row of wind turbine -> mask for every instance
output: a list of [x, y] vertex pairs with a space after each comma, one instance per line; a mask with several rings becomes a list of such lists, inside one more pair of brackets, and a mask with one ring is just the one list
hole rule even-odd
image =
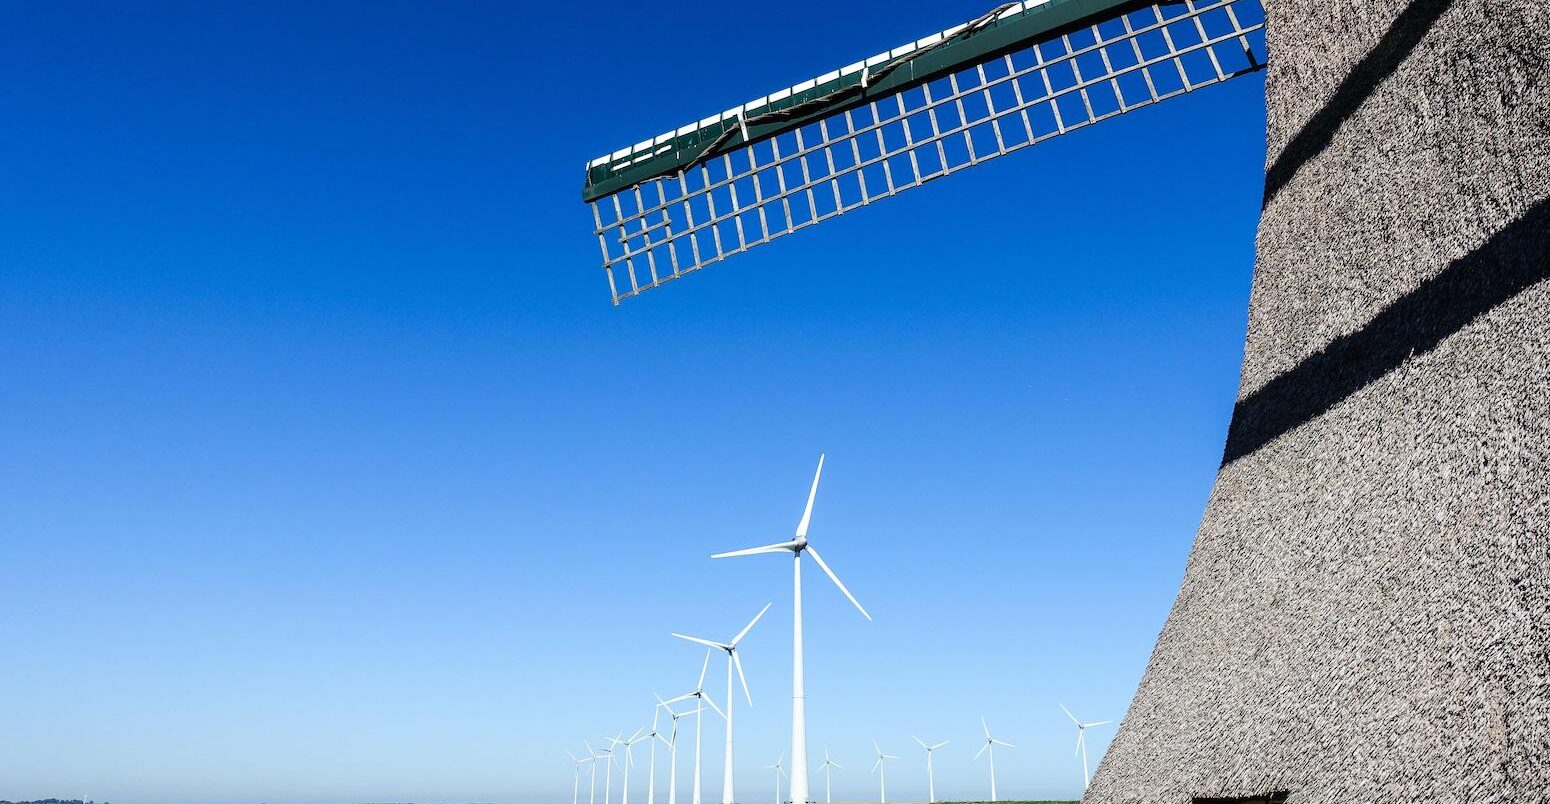
[[[587, 744], [587, 757], [573, 756], [573, 804], [578, 804], [581, 765], [591, 764], [589, 804], [594, 804], [597, 762], [607, 761], [604, 804], [611, 804], [611, 783], [615, 748], [624, 747], [624, 789], [620, 804], [629, 804], [629, 771], [633, 764], [631, 747], [641, 740], [650, 740], [652, 751], [647, 804], [655, 804], [656, 742], [668, 745], [670, 757], [668, 804], [677, 804], [677, 720], [692, 715], [695, 719], [694, 775], [691, 804], [702, 804], [702, 755], [703, 715], [705, 706], [722, 718], [725, 725], [722, 804], [734, 804], [734, 671], [740, 682], [750, 708], [754, 704], [737, 647], [774, 603], [768, 603], [727, 643], [674, 632], [673, 637], [706, 646], [706, 654], [694, 689], [669, 700], [658, 696], [650, 730], [639, 729], [627, 740], [621, 732], [609, 740], [607, 749], [598, 753]], [[808, 553], [820, 569], [868, 621], [871, 616], [809, 542], [808, 531], [825, 461], [821, 454], [803, 513], [791, 540], [711, 555], [716, 559], [770, 553], [790, 553], [793, 561], [793, 660], [791, 754], [790, 776], [786, 774], [785, 753], [769, 768], [775, 771], [777, 804], [780, 800], [781, 778], [790, 779], [789, 801], [805, 804], [810, 801], [807, 763], [802, 590], [802, 556]], [[704, 684], [709, 662], [716, 649], [727, 655], [725, 711], [705, 692]], [[1016, 747], [993, 737], [982, 717], [985, 742], [974, 757], [989, 753], [991, 802], [997, 801], [994, 749], [997, 745], [1010, 749]], [[1085, 729], [1111, 722], [1082, 723], [1061, 706], [1078, 728], [1077, 751], [1083, 762], [1084, 790], [1090, 779], [1086, 756]], [[872, 770], [879, 774], [881, 803], [886, 804], [886, 761], [899, 758], [886, 753], [874, 742], [877, 758]], [[915, 738], [926, 751], [929, 800], [935, 803], [933, 753], [948, 742], [929, 744]], [[830, 801], [832, 770], [843, 767], [831, 758], [825, 748], [825, 760], [818, 770], [826, 775], [826, 802]], [[659, 716], [665, 710], [672, 719], [671, 737], [662, 735], [658, 729]], [[672, 706], [693, 699], [694, 709], [680, 713]]]

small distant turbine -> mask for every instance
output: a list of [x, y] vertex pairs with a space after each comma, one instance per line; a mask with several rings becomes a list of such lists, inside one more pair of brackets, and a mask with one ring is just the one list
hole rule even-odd
[[982, 726], [985, 736], [985, 743], [974, 756], [975, 759], [988, 751], [991, 789], [990, 802], [997, 802], [993, 747], [997, 745], [1015, 749], [1015, 746], [992, 737], [984, 718], [982, 716]]
[[735, 636], [726, 644], [674, 632], [672, 636], [724, 651], [728, 655], [727, 676], [727, 704], [724, 716], [725, 722], [725, 742], [724, 775], [722, 794], [722, 804], [734, 804], [733, 723], [734, 700], [733, 675], [734, 667], [745, 693], [745, 698], [751, 707], [751, 698], [738, 651], [738, 644], [769, 609], [773, 603], [769, 603]]
[[589, 804], [595, 804], [595, 787], [597, 762], [602, 756], [592, 749], [589, 742], [583, 741], [587, 749], [588, 760], [591, 764], [589, 788]]
[[657, 738], [667, 744], [670, 750], [670, 770], [668, 804], [676, 804], [676, 747], [678, 726], [677, 722], [680, 718], [699, 715], [698, 709], [680, 713], [675, 711], [658, 695], [658, 709], [665, 709], [671, 718], [672, 724], [670, 737], [662, 738], [659, 734]]
[[[662, 739], [661, 735], [658, 729], [661, 707], [657, 706], [653, 710], [653, 716], [650, 730], [644, 735], [644, 739], [648, 740], [651, 746], [650, 757], [650, 766], [648, 776], [648, 795], [647, 804], [655, 804], [654, 797], [655, 792], [656, 746], [657, 742]], [[662, 700], [657, 696], [658, 701]]]
[[1081, 757], [1084, 777], [1084, 792], [1090, 782], [1090, 778], [1085, 741], [1085, 729], [1108, 724], [1114, 722], [1109, 720], [1089, 723], [1081, 723], [1064, 705], [1057, 702], [1060, 707], [1077, 727], [1078, 733], [1076, 744], [1076, 753]]
[[[844, 766], [836, 762], [830, 758], [827, 747], [825, 747], [825, 762], [820, 766], [819, 771], [824, 773], [826, 778], [826, 793], [825, 804], [831, 804], [832, 800], [831, 793], [831, 786], [832, 768], [844, 769]], [[794, 800], [793, 804], [803, 804]]]
[[929, 745], [917, 737], [912, 737], [926, 751], [927, 757], [928, 781], [928, 804], [935, 804], [936, 800], [934, 789], [934, 782], [933, 751], [947, 745], [950, 741], [945, 740], [940, 743]]
[[637, 730], [629, 739], [614, 739], [615, 746], [622, 745], [625, 750], [624, 769], [621, 804], [628, 804], [629, 782], [629, 773], [633, 764], [632, 751], [633, 745], [641, 740], [645, 728]]
[[765, 768], [775, 770], [775, 795], [774, 804], [782, 804], [781, 799], [781, 778], [786, 775], [783, 767], [784, 753], [782, 753], [774, 764]]
[[567, 750], [567, 754], [573, 762], [574, 777], [573, 780], [573, 804], [579, 804], [579, 787], [580, 769], [583, 764], [594, 761], [590, 755], [586, 758], [578, 758]]
[[886, 804], [886, 774], [885, 761], [891, 759], [896, 759], [900, 757], [883, 752], [878, 744], [874, 739], [874, 747], [877, 759], [872, 769], [873, 772], [879, 772], [880, 786], [880, 804]]
[[664, 702], [665, 706], [692, 698], [696, 700], [695, 708], [696, 722], [694, 766], [694, 778], [692, 794], [692, 804], [701, 804], [701, 792], [702, 724], [703, 720], [701, 702], [710, 706], [719, 715], [725, 719], [725, 714], [704, 691], [703, 685], [712, 651], [707, 650], [696, 688], [690, 692]]
[[599, 759], [607, 759], [607, 765], [605, 768], [605, 793], [604, 804], [610, 804], [611, 800], [611, 784], [612, 770], [614, 762], [614, 748], [623, 736], [621, 731], [618, 736], [612, 738], [604, 737], [610, 744], [606, 750], [599, 752]]

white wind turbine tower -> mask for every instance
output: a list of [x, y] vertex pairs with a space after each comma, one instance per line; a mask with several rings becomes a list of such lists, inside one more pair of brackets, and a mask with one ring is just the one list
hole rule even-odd
[[672, 636], [724, 651], [728, 655], [727, 676], [727, 706], [724, 714], [725, 726], [725, 748], [722, 804], [734, 804], [733, 718], [734, 706], [734, 692], [732, 682], [734, 668], [745, 692], [745, 698], [752, 707], [751, 697], [736, 646], [773, 604], [768, 603], [729, 643], [722, 643], [677, 633]]
[[633, 745], [640, 740], [645, 729], [638, 729], [629, 739], [614, 739], [615, 746], [622, 745], [625, 749], [624, 770], [622, 788], [621, 804], [628, 804], [629, 782], [629, 773], [633, 764], [632, 751]]
[[1077, 727], [1078, 731], [1076, 753], [1081, 756], [1084, 776], [1084, 792], [1090, 782], [1085, 741], [1085, 729], [1109, 724], [1114, 721], [1101, 721], [1089, 723], [1081, 723], [1064, 705], [1057, 702], [1060, 707]]
[[974, 756], [975, 759], [989, 750], [989, 762], [991, 789], [990, 802], [997, 802], [993, 746], [999, 745], [1009, 748], [1015, 748], [1015, 746], [992, 737], [982, 716], [982, 726], [985, 736], [985, 743]]
[[807, 534], [824, 460], [821, 455], [804, 512], [792, 540], [760, 547], [715, 554], [712, 558], [720, 558], [767, 553], [790, 552], [793, 556], [793, 639], [792, 762], [790, 795], [794, 804], [805, 804], [809, 801], [808, 766], [806, 755], [805, 701], [803, 661], [801, 558], [804, 552], [810, 554], [819, 567], [869, 621], [870, 616], [808, 542]]
[[933, 756], [934, 751], [948, 744], [951, 740], [945, 740], [940, 743], [929, 745], [917, 737], [912, 738], [925, 749], [927, 756], [928, 784], [928, 804], [935, 804]]
[[[826, 804], [830, 804], [831, 800], [831, 788], [832, 768], [844, 769], [844, 766], [836, 762], [830, 758], [827, 747], [825, 747], [825, 760], [819, 770], [825, 774], [826, 780]], [[799, 803], [793, 798], [793, 804], [801, 804]]]
[[701, 703], [707, 704], [719, 715], [725, 718], [725, 714], [704, 691], [703, 684], [712, 651], [707, 650], [696, 688], [690, 692], [664, 702], [667, 705], [692, 698], [696, 700], [695, 709], [696, 722], [694, 764], [694, 776], [692, 792], [692, 804], [701, 804], [701, 783], [702, 733], [703, 711]]
[[579, 804], [579, 788], [580, 768], [583, 764], [594, 761], [594, 758], [590, 756], [586, 758], [578, 758], [567, 750], [567, 755], [572, 759], [573, 763], [574, 776], [573, 781], [573, 804]]
[[776, 763], [770, 766], [766, 766], [766, 769], [773, 769], [775, 772], [775, 793], [774, 804], [782, 804], [780, 791], [781, 787], [781, 779], [785, 774], [783, 767], [784, 754], [782, 753], [778, 758]]
[[668, 804], [676, 804], [676, 746], [678, 729], [677, 722], [681, 717], [696, 716], [700, 713], [698, 709], [682, 713], [675, 712], [661, 697], [657, 695], [658, 709], [666, 709], [672, 721], [671, 736], [666, 739], [657, 736], [669, 745], [671, 766], [670, 771]]
[[875, 772], [879, 772], [880, 778], [880, 804], [886, 804], [886, 774], [885, 761], [891, 759], [895, 759], [900, 758], [894, 755], [887, 754], [881, 750], [877, 742], [874, 739], [874, 748], [876, 752], [877, 760], [872, 769]]

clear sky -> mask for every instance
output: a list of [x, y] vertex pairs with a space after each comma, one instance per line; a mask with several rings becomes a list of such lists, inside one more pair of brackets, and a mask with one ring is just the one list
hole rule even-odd
[[[0, 617], [0, 798], [78, 797], [133, 804], [569, 801], [569, 749], [650, 722], [652, 697], [691, 687], [702, 655], [670, 630], [725, 639], [767, 601], [776, 605], [743, 645], [756, 708], [739, 710], [740, 799], [771, 798], [770, 765], [789, 741], [789, 565], [773, 556], [712, 563], [707, 554], [790, 537], [820, 451], [829, 454], [811, 538], [876, 618], [868, 624], [815, 572], [807, 583], [810, 751], [836, 755], [835, 797], [875, 796], [870, 741], [905, 757], [890, 768], [890, 796], [924, 797], [924, 761], [910, 734], [939, 741], [937, 789], [949, 799], [986, 796], [985, 765], [971, 761], [981, 714], [1016, 750], [997, 755], [1002, 798], [1075, 796], [1081, 779], [1061, 701], [1089, 720], [1123, 716], [1174, 594], [1221, 452], [1237, 380], [1263, 164], [1263, 79], [1253, 76], [1050, 142], [779, 242], [612, 308], [579, 192], [584, 160], [983, 12], [985, 0], [877, 4], [792, 0], [778, 4], [32, 3], [10, 5], [0, 28]], [[719, 729], [707, 724], [707, 799], [720, 800]], [[707, 680], [718, 702], [726, 679], [718, 662]], [[1094, 762], [1113, 731], [1093, 733]]]

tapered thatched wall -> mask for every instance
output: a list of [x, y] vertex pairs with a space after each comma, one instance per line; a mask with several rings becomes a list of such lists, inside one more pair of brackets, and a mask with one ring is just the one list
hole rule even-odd
[[1179, 593], [1132, 706], [1090, 788], [1086, 802], [1183, 804], [1195, 797], [1253, 795], [1285, 790], [1291, 803], [1550, 802], [1550, 0], [1267, 0], [1269, 44], [1267, 180], [1240, 393], [1220, 471]]

